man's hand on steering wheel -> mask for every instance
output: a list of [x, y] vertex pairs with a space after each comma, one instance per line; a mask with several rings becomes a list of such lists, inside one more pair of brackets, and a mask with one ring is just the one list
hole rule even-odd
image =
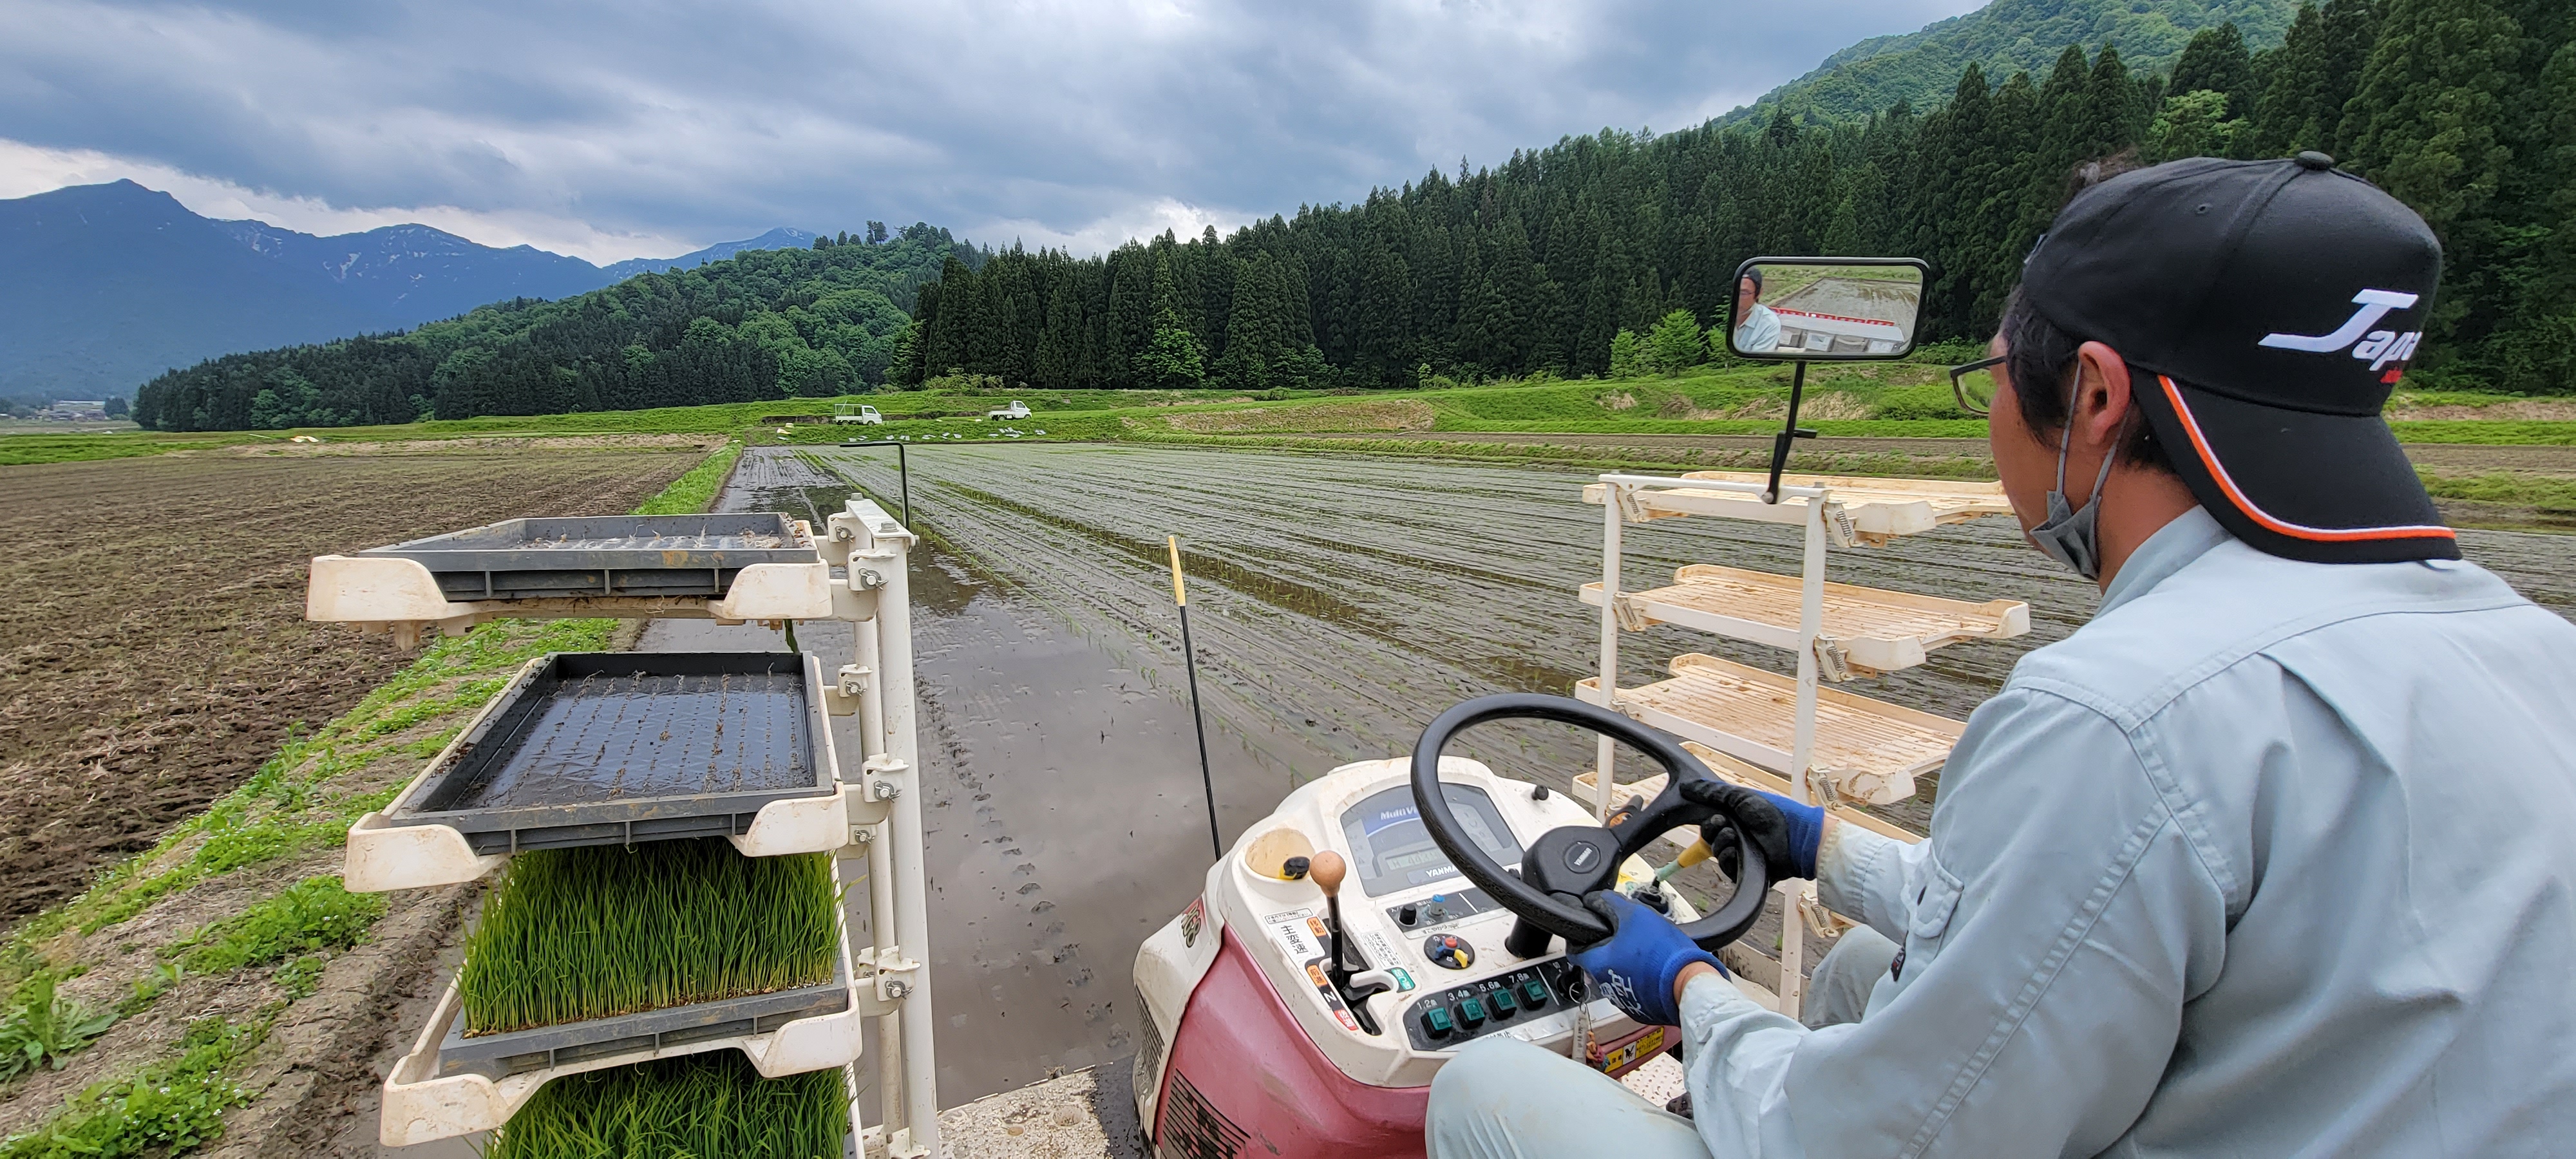
[[[1722, 781], [1686, 781], [1678, 789], [1685, 800], [1719, 810], [1721, 815], [1701, 827], [1701, 834], [1726, 876], [1736, 878], [1742, 841], [1750, 840], [1761, 850], [1771, 875], [1784, 878], [1813, 879], [1826, 815], [1822, 807], [1804, 804], [1783, 796]], [[1729, 816], [1741, 824], [1729, 824]]]
[[1612, 935], [1570, 953], [1568, 958], [1588, 973], [1596, 994], [1607, 998], [1624, 1013], [1644, 1025], [1676, 1025], [1679, 1021], [1676, 979], [1692, 963], [1703, 963], [1725, 972], [1717, 957], [1703, 950], [1665, 916], [1616, 891], [1604, 890], [1591, 893], [1582, 900], [1586, 908], [1606, 922]]

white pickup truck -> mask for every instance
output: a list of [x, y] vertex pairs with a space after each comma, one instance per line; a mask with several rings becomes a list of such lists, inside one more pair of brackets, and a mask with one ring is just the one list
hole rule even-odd
[[874, 406], [866, 404], [837, 404], [833, 420], [835, 424], [848, 423], [871, 425], [882, 425], [886, 420]]
[[1022, 401], [1012, 400], [1007, 407], [995, 408], [987, 411], [984, 416], [985, 420], [1009, 420], [1026, 419], [1031, 417], [1031, 411]]

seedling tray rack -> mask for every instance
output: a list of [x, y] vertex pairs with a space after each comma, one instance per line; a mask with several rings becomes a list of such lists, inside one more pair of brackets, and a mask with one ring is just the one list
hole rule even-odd
[[[1790, 796], [1858, 816], [1843, 801], [1885, 804], [1914, 795], [1917, 778], [1937, 771], [1964, 730], [1961, 723], [1820, 685], [1919, 665], [1931, 649], [1967, 640], [2008, 638], [2028, 631], [2028, 607], [2017, 601], [1972, 602], [1824, 582], [1828, 549], [1884, 546], [1894, 538], [2011, 510], [1998, 485], [1992, 483], [1781, 475], [1777, 469], [1793, 431], [1782, 434], [1772, 473], [1693, 472], [1678, 478], [1608, 473], [1583, 489], [1583, 500], [1603, 505], [1603, 569], [1600, 583], [1583, 585], [1578, 598], [1600, 608], [1599, 675], [1579, 681], [1574, 693], [1722, 754], [1749, 779], [1775, 780]], [[1802, 568], [1795, 577], [1704, 565], [1681, 568], [1671, 586], [1636, 592], [1622, 591], [1623, 527], [1692, 515], [1800, 526], [1803, 533]], [[1787, 651], [1795, 656], [1795, 678], [1698, 653], [1673, 658], [1670, 678], [1632, 689], [1617, 685], [1620, 634], [1666, 623]], [[1807, 911], [1828, 920], [1806, 882], [1785, 882], [1778, 1009], [1794, 1017], [1802, 1002], [1803, 925]], [[1603, 737], [1587, 787], [1605, 819], [1614, 797], [1630, 793], [1613, 778], [1613, 744]]]

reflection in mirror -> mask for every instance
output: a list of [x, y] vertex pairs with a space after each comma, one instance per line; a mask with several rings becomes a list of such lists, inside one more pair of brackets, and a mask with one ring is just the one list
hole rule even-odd
[[1756, 259], [1739, 268], [1734, 314], [1727, 345], [1738, 355], [1769, 359], [1853, 360], [1898, 358], [1912, 350], [1924, 279], [1923, 264], [1905, 259]]

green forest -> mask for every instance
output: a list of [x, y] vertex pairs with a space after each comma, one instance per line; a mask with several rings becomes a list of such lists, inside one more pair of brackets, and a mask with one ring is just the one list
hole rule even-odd
[[220, 358], [157, 378], [137, 392], [136, 419], [164, 431], [326, 426], [778, 399], [939, 382], [959, 373], [1041, 388], [1362, 389], [1678, 370], [1711, 357], [1704, 333], [1724, 321], [1735, 265], [1754, 254], [1897, 255], [1931, 263], [1923, 324], [1927, 341], [1983, 341], [2078, 162], [2134, 150], [2142, 160], [2328, 153], [2424, 213], [2446, 245], [2445, 279], [2412, 387], [2539, 394], [2576, 392], [2576, 12], [2563, 0], [2330, 0], [2298, 7], [2276, 45], [2255, 52], [2234, 22], [2200, 30], [2162, 70], [2130, 69], [2115, 43], [2066, 46], [2048, 69], [1996, 77], [1972, 62], [1928, 111], [1901, 100], [1860, 120], [1821, 120], [1775, 104], [1767, 120], [1654, 135], [1611, 130], [1372, 193], [1357, 205], [1308, 206], [1220, 237], [1163, 235], [1087, 259], [1052, 250], [979, 251], [928, 225], [820, 239], [812, 251], [764, 251], [554, 302], [506, 302], [404, 334]]
[[2423, 212], [2445, 242], [2447, 270], [2415, 384], [2533, 393], [2576, 391], [2576, 57], [2565, 0], [2333, 0], [2299, 8], [2279, 47], [2255, 54], [2232, 23], [2195, 35], [2167, 74], [2132, 73], [2114, 47], [2066, 47], [2046, 74], [1993, 78], [1969, 64], [1946, 102], [1925, 114], [1901, 102], [1861, 123], [1807, 127], [1783, 109], [1755, 128], [1711, 126], [1653, 137], [1610, 131], [1515, 155], [1498, 168], [1428, 176], [1350, 207], [1309, 207], [1221, 238], [1164, 236], [1091, 259], [1010, 249], [976, 271], [953, 265], [924, 291], [894, 379], [912, 383], [957, 369], [1045, 386], [1408, 387], [1438, 375], [1462, 381], [1624, 372], [1622, 351], [1673, 349], [1663, 337], [1723, 322], [1737, 263], [1756, 254], [1908, 255], [1933, 264], [1924, 320], [1927, 339], [1983, 341], [2078, 162], [2135, 149], [2146, 162], [2205, 155], [2250, 159], [2324, 150]]
[[1805, 124], [1864, 120], [1904, 99], [1926, 109], [1946, 100], [1960, 74], [1973, 62], [1992, 80], [2020, 71], [2045, 72], [2061, 46], [2116, 44], [2132, 70], [2168, 72], [2197, 32], [2233, 22], [2249, 44], [2265, 48], [2280, 45], [2301, 0], [1994, 0], [1981, 8], [1907, 34], [1868, 38], [1831, 55], [1815, 70], [1718, 119], [1720, 124], [1767, 121], [1775, 108], [1786, 107]]
[[225, 356], [161, 375], [138, 389], [133, 414], [143, 426], [172, 432], [350, 426], [498, 415], [527, 415], [833, 396], [881, 383], [905, 331], [918, 290], [944, 267], [974, 269], [985, 257], [939, 228], [917, 223], [893, 234], [873, 221], [862, 234], [817, 238], [812, 250], [759, 250], [685, 271], [642, 275], [604, 289], [557, 301], [514, 299], [399, 334]]

